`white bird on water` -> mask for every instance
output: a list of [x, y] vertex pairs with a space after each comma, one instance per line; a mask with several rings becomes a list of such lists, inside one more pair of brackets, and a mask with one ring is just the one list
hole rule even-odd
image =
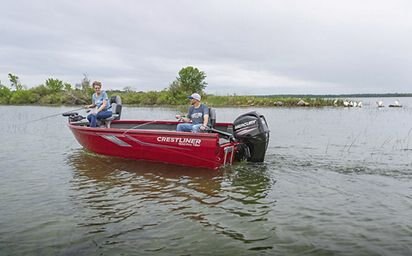
[[349, 102], [346, 100], [345, 99], [343, 103], [344, 107], [348, 107], [349, 106]]
[[362, 107], [362, 102], [344, 100], [343, 103], [344, 107]]
[[384, 107], [383, 102], [384, 101], [377, 101], [376, 103], [378, 107]]
[[394, 104], [389, 105], [389, 107], [402, 107], [402, 106], [399, 102], [398, 100], [395, 100]]

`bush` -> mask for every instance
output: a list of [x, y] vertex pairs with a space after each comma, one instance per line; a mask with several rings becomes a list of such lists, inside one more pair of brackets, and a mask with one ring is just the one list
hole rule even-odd
[[27, 90], [16, 90], [15, 92], [14, 90], [10, 99], [10, 104], [28, 104], [35, 103], [39, 100], [39, 96], [37, 94], [33, 94], [31, 91]]
[[63, 95], [61, 94], [56, 93], [54, 94], [47, 95], [41, 98], [39, 103], [42, 104], [60, 104], [65, 103], [63, 99], [64, 99]]
[[47, 95], [51, 93], [50, 89], [43, 85], [39, 85], [39, 86], [31, 88], [31, 89], [28, 90], [32, 92], [35, 94], [40, 95], [38, 96], [42, 97]]
[[10, 99], [12, 94], [11, 90], [7, 87], [0, 85], [0, 104], [9, 104]]
[[64, 89], [64, 85], [63, 81], [56, 79], [50, 78], [46, 80], [46, 87], [49, 88], [50, 91], [55, 92], [59, 92]]
[[151, 91], [147, 92], [141, 103], [141, 104], [146, 105], [155, 105], [157, 101], [158, 95], [158, 93], [154, 91]]

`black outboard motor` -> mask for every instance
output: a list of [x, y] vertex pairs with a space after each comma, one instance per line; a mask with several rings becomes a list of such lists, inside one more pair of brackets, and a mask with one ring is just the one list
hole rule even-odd
[[265, 117], [254, 111], [243, 114], [244, 115], [239, 116], [233, 123], [234, 127], [234, 135], [237, 140], [243, 143], [247, 146], [249, 150], [243, 150], [247, 155], [247, 160], [253, 162], [263, 162], [268, 145], [269, 141], [269, 131], [267, 123]]

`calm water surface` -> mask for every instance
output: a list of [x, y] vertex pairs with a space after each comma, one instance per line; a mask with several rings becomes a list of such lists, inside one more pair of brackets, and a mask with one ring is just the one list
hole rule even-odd
[[[216, 171], [179, 167], [168, 165], [126, 160], [95, 155], [82, 149], [70, 132], [63, 117], [54, 116], [35, 122], [30, 121], [64, 112], [72, 108], [65, 107], [1, 106], [0, 138], [2, 143], [0, 149], [0, 255], [412, 255], [412, 98], [402, 99], [403, 108], [375, 108], [374, 99], [364, 99], [364, 108], [257, 108], [268, 119], [271, 132], [271, 139], [265, 163], [259, 164], [243, 163]], [[123, 119], [170, 120], [178, 111], [174, 109], [124, 107]], [[218, 121], [232, 122], [238, 115], [253, 109], [245, 108], [222, 108], [217, 110]]]

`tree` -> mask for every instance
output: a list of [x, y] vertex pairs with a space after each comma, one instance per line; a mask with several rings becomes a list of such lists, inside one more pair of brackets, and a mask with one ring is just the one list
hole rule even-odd
[[11, 83], [11, 87], [13, 87], [17, 90], [22, 90], [23, 88], [22, 84], [20, 83], [19, 78], [18, 76], [11, 73], [9, 73], [8, 76]]
[[9, 103], [14, 104], [30, 104], [36, 102], [37, 102], [38, 99], [36, 95], [34, 94], [29, 90], [25, 90], [19, 89], [21, 90], [16, 90], [12, 95], [9, 101]]
[[12, 93], [9, 88], [1, 84], [1, 81], [0, 83], [0, 104], [7, 104], [9, 103], [9, 99], [11, 98]]
[[179, 71], [179, 76], [177, 79], [180, 85], [181, 89], [190, 94], [196, 92], [200, 94], [201, 94], [208, 84], [204, 81], [206, 77], [206, 74], [198, 69], [194, 67], [190, 66], [187, 67], [183, 68]]
[[51, 78], [47, 79], [45, 84], [48, 89], [53, 92], [59, 92], [63, 90], [64, 85], [62, 81], [57, 79], [56, 79]]
[[72, 89], [72, 85], [69, 83], [64, 83], [64, 90], [67, 91], [71, 91]]
[[187, 96], [195, 92], [200, 93], [198, 94], [203, 94], [203, 90], [206, 88], [207, 84], [204, 80], [206, 78], [206, 74], [198, 69], [190, 66], [183, 68], [179, 71], [179, 77], [169, 85], [169, 93], [172, 98], [168, 100], [173, 104], [180, 103], [180, 104], [185, 103]]

